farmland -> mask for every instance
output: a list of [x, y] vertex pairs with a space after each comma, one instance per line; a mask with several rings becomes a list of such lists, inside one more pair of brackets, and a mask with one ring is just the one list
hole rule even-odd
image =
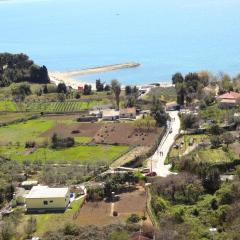
[[[43, 137], [51, 137], [53, 133], [57, 133], [62, 136], [69, 136], [76, 137], [80, 136], [85, 137], [91, 137], [94, 143], [99, 144], [111, 144], [128, 145], [148, 146], [148, 147], [153, 145], [158, 137], [161, 133], [163, 129], [156, 129], [146, 130], [137, 128], [133, 123], [94, 123], [96, 124], [90, 123], [80, 123], [66, 124], [58, 124], [41, 135]], [[75, 134], [71, 133], [74, 131], [78, 133]]]
[[118, 217], [111, 217], [111, 203], [102, 201], [98, 202], [89, 202], [83, 205], [79, 216], [76, 220], [77, 223], [81, 225], [87, 225], [91, 224], [102, 225], [117, 223], [125, 220], [133, 213], [143, 216], [145, 211], [146, 201], [146, 197], [145, 190], [139, 186], [135, 191], [123, 193], [119, 195], [119, 201], [115, 202], [113, 206], [114, 206], [114, 211], [118, 211], [119, 215]]
[[[89, 144], [98, 130], [104, 125], [100, 124], [81, 124], [74, 122], [74, 118], [71, 116], [63, 118], [59, 117], [49, 117], [32, 120], [25, 122], [8, 125], [0, 128], [0, 134], [2, 137], [0, 140], [0, 155], [4, 157], [22, 162], [26, 160], [33, 161], [38, 160], [42, 161], [65, 162], [76, 162], [86, 163], [90, 161], [94, 163], [100, 162], [106, 164], [110, 164], [129, 150], [129, 145], [122, 144], [116, 145]], [[76, 144], [74, 147], [57, 150], [50, 148], [50, 139], [54, 132], [59, 133], [62, 137], [70, 136], [74, 137]], [[28, 141], [36, 141], [37, 147], [30, 149], [25, 149], [25, 143]], [[77, 126], [80, 130], [80, 134], [73, 135], [67, 130], [76, 129]]]
[[94, 108], [95, 107], [99, 107], [110, 102], [103, 100], [83, 101], [75, 101], [55, 102], [40, 102], [42, 101], [30, 102], [16, 103], [12, 101], [8, 100], [4, 101], [0, 101], [0, 111], [5, 111], [12, 112], [16, 111], [29, 112], [77, 112]]
[[22, 162], [26, 160], [33, 162], [33, 161], [50, 162], [78, 162], [82, 164], [93, 163], [111, 164], [117, 158], [128, 151], [129, 147], [127, 146], [122, 146], [100, 145], [96, 145], [94, 146], [77, 146], [69, 148], [56, 150], [49, 148], [39, 148], [31, 150], [27, 150], [23, 147], [14, 146], [4, 147], [0, 147], [0, 155], [17, 161]]
[[102, 101], [90, 101], [86, 102], [74, 101], [68, 101], [66, 102], [53, 102], [31, 103], [26, 103], [24, 107], [26, 111], [30, 111], [35, 112], [33, 111], [42, 112], [76, 112], [90, 109], [97, 106], [104, 104], [104, 102]]
[[27, 112], [7, 112], [9, 113], [4, 112], [0, 112], [0, 124], [7, 124], [26, 120], [30, 118], [38, 117], [39, 116], [35, 113]]

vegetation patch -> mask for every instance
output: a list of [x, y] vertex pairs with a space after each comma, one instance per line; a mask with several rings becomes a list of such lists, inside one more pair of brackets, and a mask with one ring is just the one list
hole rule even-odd
[[28, 221], [32, 216], [36, 221], [36, 231], [33, 235], [40, 236], [47, 231], [45, 230], [48, 229], [48, 231], [53, 231], [59, 229], [59, 228], [64, 226], [66, 223], [71, 222], [74, 220], [74, 214], [76, 214], [80, 208], [83, 203], [84, 199], [85, 198], [82, 198], [71, 203], [71, 204], [70, 208], [65, 211], [67, 212], [61, 213], [55, 213], [57, 214], [52, 213], [46, 214], [38, 214], [24, 215], [21, 223], [18, 228], [20, 232], [28, 223]]
[[0, 155], [20, 162], [24, 162], [25, 160], [34, 161], [39, 160], [45, 162], [51, 161], [56, 162], [68, 162], [95, 163], [99, 162], [105, 164], [109, 164], [111, 163], [123, 154], [127, 152], [129, 148], [128, 146], [121, 146], [99, 145], [94, 146], [78, 146], [65, 149], [61, 149], [57, 150], [48, 148], [38, 148], [31, 151], [26, 151], [25, 147], [14, 147], [16, 146], [8, 147], [0, 147]]
[[8, 100], [4, 100], [6, 101], [0, 101], [0, 111], [17, 111], [17, 107], [16, 103], [13, 103], [15, 102]]
[[103, 101], [67, 101], [65, 102], [28, 102], [24, 104], [25, 109], [26, 111], [39, 112], [79, 112], [85, 110], [91, 109], [91, 108], [105, 104], [105, 102]]
[[223, 151], [222, 148], [216, 149], [206, 148], [208, 149], [203, 149], [199, 150], [196, 154], [196, 160], [202, 162], [213, 164], [224, 163], [228, 163], [232, 161], [228, 153]]
[[177, 100], [177, 96], [176, 89], [173, 87], [156, 87], [155, 89], [154, 87], [144, 99], [146, 100], [150, 100], [154, 98], [154, 97], [158, 99], [166, 102], [170, 102], [175, 101]]

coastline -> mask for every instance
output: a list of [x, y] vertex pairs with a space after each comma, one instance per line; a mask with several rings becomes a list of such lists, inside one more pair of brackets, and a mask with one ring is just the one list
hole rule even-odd
[[87, 75], [92, 74], [107, 72], [123, 69], [140, 67], [139, 66], [141, 65], [139, 63], [131, 62], [130, 63], [116, 64], [101, 66], [90, 68], [77, 70], [61, 72], [57, 71], [53, 71], [49, 72], [49, 76], [51, 81], [57, 85], [62, 82], [64, 82], [67, 86], [71, 86], [74, 89], [78, 89], [79, 86], [83, 86], [87, 84], [92, 86], [92, 90], [96, 90], [96, 88], [95, 83], [91, 83], [80, 80], [73, 79], [72, 77]]
[[[69, 88], [69, 86], [73, 88], [74, 89], [78, 89], [79, 86], [83, 87], [86, 83], [87, 84], [92, 86], [92, 90], [96, 90], [96, 88], [95, 83], [89, 82], [87, 82], [83, 80], [79, 80], [72, 78], [74, 77], [87, 75], [106, 72], [114, 71], [122, 69], [133, 68], [139, 67], [140, 65], [139, 63], [131, 62], [129, 63], [117, 64], [101, 66], [83, 69], [68, 71], [63, 72], [57, 71], [49, 71], [49, 75], [51, 82], [57, 85], [60, 83], [65, 83]], [[140, 88], [143, 87], [152, 86], [155, 84], [141, 83], [143, 84], [139, 84], [135, 85]], [[173, 85], [171, 84], [161, 82], [163, 83], [159, 83], [161, 87], [169, 87]], [[122, 85], [122, 89], [126, 88]]]

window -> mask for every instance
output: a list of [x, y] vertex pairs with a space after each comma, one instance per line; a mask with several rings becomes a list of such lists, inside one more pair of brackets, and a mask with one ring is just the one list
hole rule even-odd
[[43, 201], [44, 206], [45, 205], [48, 205], [48, 201]]
[[53, 203], [53, 200], [50, 200], [50, 203]]

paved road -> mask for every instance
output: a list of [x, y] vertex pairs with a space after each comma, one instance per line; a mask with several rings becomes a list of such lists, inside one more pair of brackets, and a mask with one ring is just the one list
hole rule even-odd
[[[151, 157], [149, 162], [150, 168], [152, 165], [152, 171], [156, 172], [158, 176], [166, 177], [167, 176], [173, 173], [170, 172], [171, 165], [164, 165], [165, 160], [170, 149], [172, 145], [175, 141], [175, 139], [179, 132], [180, 128], [180, 119], [178, 115], [178, 111], [171, 111], [169, 112], [168, 112], [172, 120], [172, 121], [168, 123], [168, 127], [167, 131], [154, 155]], [[172, 129], [172, 132], [169, 130]], [[162, 153], [162, 154], [159, 153], [163, 152]]]

